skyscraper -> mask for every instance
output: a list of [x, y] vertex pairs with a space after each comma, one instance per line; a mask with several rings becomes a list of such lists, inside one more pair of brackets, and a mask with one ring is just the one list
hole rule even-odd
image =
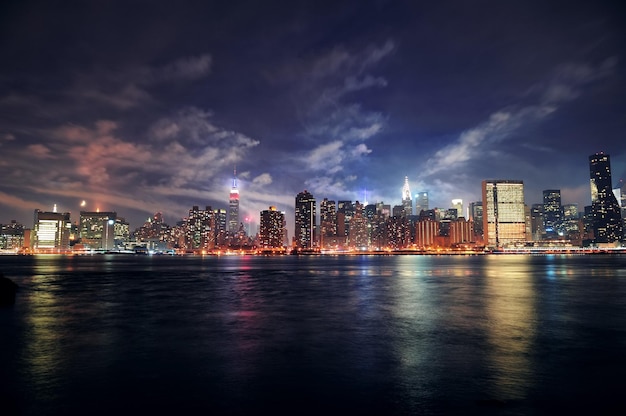
[[316, 202], [312, 194], [305, 190], [296, 196], [295, 203], [295, 237], [297, 247], [303, 249], [311, 249], [315, 247], [316, 210]]
[[415, 215], [420, 215], [421, 210], [428, 211], [429, 209], [429, 205], [428, 192], [423, 191], [416, 194], [415, 195]]
[[462, 199], [454, 199], [451, 201], [452, 207], [450, 208], [456, 209], [457, 213], [456, 214], [456, 218], [465, 217], [465, 215], [463, 211], [463, 203]]
[[285, 213], [276, 210], [276, 207], [270, 206], [268, 210], [261, 211], [260, 216], [260, 220], [259, 243], [262, 248], [283, 248], [283, 242], [285, 222]]
[[561, 193], [558, 189], [543, 190], [543, 224], [544, 238], [549, 239], [553, 239], [558, 238], [562, 220]]
[[619, 204], [615, 196], [612, 191], [612, 182], [610, 166], [610, 156], [601, 152], [589, 156], [591, 197], [592, 202], [591, 209], [591, 219], [595, 242], [600, 243], [611, 243], [622, 239], [622, 221]]
[[524, 197], [524, 188], [523, 181], [519, 180], [484, 180], [482, 184], [483, 210], [483, 222], [484, 238], [486, 245], [493, 247], [499, 247], [511, 244], [520, 243], [526, 241], [526, 225]]
[[229, 196], [229, 210], [228, 229], [230, 233], [235, 234], [239, 231], [240, 224], [239, 215], [239, 195], [238, 184], [236, 174], [236, 170], [235, 168], [232, 185]]
[[320, 231], [321, 239], [321, 246], [324, 247], [328, 244], [332, 243], [337, 234], [337, 218], [336, 205], [335, 201], [329, 200], [325, 197], [320, 204], [320, 213], [321, 233]]
[[404, 184], [402, 190], [402, 203], [404, 214], [407, 217], [413, 214], [413, 209], [410, 189], [409, 186], [408, 177], [405, 176]]
[[477, 201], [479, 202], [474, 202], [470, 203], [469, 212], [470, 218], [474, 223], [474, 232], [477, 238], [478, 236], [480, 241], [482, 240], [483, 230], [483, 212], [482, 201]]
[[38, 250], [67, 250], [69, 247], [70, 224], [70, 212], [59, 213], [55, 210], [52, 212], [44, 212], [36, 209], [34, 213], [34, 220], [33, 247]]
[[80, 222], [79, 228], [81, 243], [92, 249], [111, 250], [115, 248], [115, 224], [117, 220], [117, 212], [84, 211], [80, 211]]

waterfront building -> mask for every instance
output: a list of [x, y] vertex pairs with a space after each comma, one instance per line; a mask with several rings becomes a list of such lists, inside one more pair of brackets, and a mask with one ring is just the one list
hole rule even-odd
[[543, 216], [544, 204], [533, 204], [530, 209], [530, 228], [531, 236], [528, 237], [533, 241], [539, 241], [543, 239], [544, 229], [544, 220]]
[[337, 213], [335, 201], [329, 200], [325, 197], [320, 204], [320, 223], [321, 227], [320, 234], [321, 241], [320, 246], [324, 248], [330, 247], [336, 244], [335, 238], [337, 235]]
[[315, 245], [316, 213], [316, 202], [312, 194], [306, 190], [305, 190], [297, 195], [295, 199], [295, 242], [297, 248], [306, 249], [313, 249]]
[[69, 240], [71, 225], [69, 212], [61, 213], [54, 211], [50, 212], [46, 212], [36, 209], [34, 212], [34, 224], [32, 236], [33, 242], [32, 247], [36, 250], [52, 251], [69, 249]]
[[415, 214], [419, 216], [422, 210], [426, 211], [429, 210], [429, 203], [428, 192], [424, 191], [422, 191], [415, 194]]
[[415, 237], [414, 242], [417, 247], [422, 249], [434, 246], [436, 241], [436, 239], [439, 234], [439, 226], [438, 222], [430, 218], [425, 217], [421, 217], [420, 220], [415, 223]]
[[363, 205], [356, 201], [355, 206], [355, 213], [353, 217], [350, 221], [350, 233], [348, 241], [348, 247], [355, 249], [365, 249], [369, 247], [369, 223], [363, 212]]
[[449, 231], [450, 243], [451, 245], [466, 244], [476, 241], [474, 239], [473, 221], [466, 221], [464, 217], [460, 217], [456, 219], [451, 221], [449, 225]]
[[591, 197], [591, 221], [594, 234], [594, 239], [596, 243], [612, 243], [623, 239], [623, 233], [621, 211], [619, 204], [612, 190], [612, 183], [610, 163], [610, 156], [601, 152], [589, 156]]
[[410, 240], [411, 233], [410, 226], [407, 216], [391, 216], [385, 221], [386, 241], [386, 247], [393, 249], [403, 249], [410, 245], [411, 241]]
[[24, 229], [23, 225], [19, 223], [15, 220], [12, 220], [10, 224], [0, 224], [0, 250], [16, 251], [24, 247]]
[[408, 217], [413, 214], [413, 208], [410, 189], [409, 185], [408, 176], [405, 176], [404, 184], [402, 188], [402, 197], [403, 215]]
[[259, 246], [264, 249], [283, 248], [285, 230], [285, 216], [284, 212], [278, 211], [275, 206], [270, 206], [268, 210], [261, 211], [260, 216]]
[[84, 211], [80, 211], [79, 230], [81, 243], [87, 248], [95, 250], [111, 250], [115, 248], [115, 227], [117, 216], [117, 212]]
[[210, 250], [216, 247], [215, 237], [216, 239], [214, 211], [211, 206], [206, 206], [204, 210], [200, 210], [198, 206], [193, 206], [189, 213], [186, 226], [186, 248], [194, 250]]
[[564, 204], [563, 208], [562, 233], [565, 238], [573, 240], [581, 240], [581, 235], [582, 224], [578, 211], [578, 204]]
[[348, 200], [342, 200], [338, 201], [337, 210], [337, 235], [339, 239], [343, 239], [343, 244], [347, 241], [350, 231], [350, 221], [354, 215], [355, 210], [353, 202]]
[[526, 240], [526, 225], [523, 181], [519, 180], [484, 180], [482, 184], [483, 206], [483, 221], [484, 239], [487, 246], [494, 247], [498, 247], [522, 243]]
[[228, 225], [228, 231], [233, 235], [237, 234], [240, 229], [239, 206], [239, 198], [240, 196], [238, 186], [238, 182], [235, 168], [229, 198]]
[[479, 202], [474, 202], [470, 203], [469, 210], [469, 218], [474, 224], [475, 241], [482, 241], [483, 237], [483, 212], [482, 201], [477, 201]]
[[543, 190], [543, 239], [558, 239], [561, 226], [562, 218], [561, 193], [559, 189]]
[[222, 208], [220, 209], [215, 209], [214, 212], [215, 225], [216, 237], [216, 246], [221, 247], [227, 245], [228, 239], [228, 214], [226, 210]]
[[465, 217], [463, 210], [463, 203], [462, 199], [453, 199], [451, 202], [452, 206], [451, 207], [452, 209], [456, 209], [457, 212], [455, 218]]

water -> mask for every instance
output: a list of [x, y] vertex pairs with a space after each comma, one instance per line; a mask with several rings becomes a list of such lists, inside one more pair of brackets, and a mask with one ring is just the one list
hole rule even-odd
[[106, 255], [90, 257], [0, 256], [0, 271], [21, 286], [15, 306], [0, 308], [0, 414], [61, 415], [153, 413], [200, 414], [482, 414], [626, 413], [622, 389], [626, 366], [626, 256], [426, 256], [130, 257]]

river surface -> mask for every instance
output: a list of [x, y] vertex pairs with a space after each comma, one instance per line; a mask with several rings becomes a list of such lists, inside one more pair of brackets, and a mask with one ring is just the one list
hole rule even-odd
[[0, 308], [0, 414], [42, 415], [189, 414], [467, 414], [486, 415], [507, 414], [626, 413], [626, 255], [598, 255], [370, 256], [182, 257], [98, 255], [94, 256], [0, 256], [0, 271], [20, 286], [15, 305]]

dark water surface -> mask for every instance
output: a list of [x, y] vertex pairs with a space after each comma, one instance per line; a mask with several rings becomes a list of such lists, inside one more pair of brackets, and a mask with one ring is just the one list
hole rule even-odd
[[0, 270], [21, 287], [15, 306], [0, 309], [0, 414], [67, 415], [152, 413], [199, 414], [508, 414], [605, 413], [626, 414], [626, 256], [437, 256], [129, 257], [108, 255], [90, 257], [0, 256]]

